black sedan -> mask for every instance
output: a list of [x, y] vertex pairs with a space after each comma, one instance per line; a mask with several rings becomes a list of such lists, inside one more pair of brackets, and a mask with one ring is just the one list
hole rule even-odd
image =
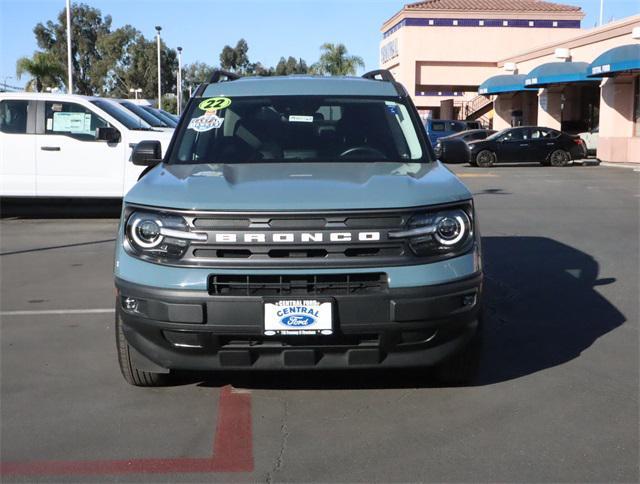
[[570, 161], [585, 158], [587, 150], [585, 144], [579, 137], [543, 127], [519, 127], [505, 129], [490, 136], [483, 140], [468, 143], [468, 160], [472, 166], [489, 167], [500, 162], [538, 162], [544, 165], [559, 166], [566, 166]]
[[467, 143], [474, 141], [483, 140], [497, 131], [492, 130], [478, 129], [474, 129], [453, 134], [445, 137], [439, 138], [434, 148], [437, 158], [444, 163], [463, 163], [468, 161], [468, 152]]

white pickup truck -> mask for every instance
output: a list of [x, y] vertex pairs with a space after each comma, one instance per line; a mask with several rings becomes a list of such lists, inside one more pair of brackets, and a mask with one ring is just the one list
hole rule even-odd
[[143, 168], [134, 165], [130, 161], [132, 150], [139, 141], [152, 139], [160, 142], [163, 152], [167, 149], [173, 132], [155, 130], [144, 121], [109, 99], [65, 94], [31, 93], [1, 93], [0, 98], [0, 197], [83, 197], [122, 198], [136, 182]]

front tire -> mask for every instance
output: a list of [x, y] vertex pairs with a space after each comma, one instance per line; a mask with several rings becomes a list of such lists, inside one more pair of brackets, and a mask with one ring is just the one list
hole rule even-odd
[[551, 166], [558, 167], [562, 167], [567, 165], [571, 159], [570, 154], [563, 150], [559, 149], [552, 152], [549, 158], [549, 162]]
[[164, 386], [169, 382], [168, 374], [150, 372], [138, 369], [135, 365], [131, 357], [130, 346], [126, 340], [122, 327], [123, 323], [118, 310], [116, 308], [115, 332], [116, 330], [116, 341], [118, 360], [121, 372], [126, 382], [133, 386], [148, 387], [153, 387]]
[[476, 165], [483, 168], [489, 168], [493, 166], [497, 160], [496, 154], [489, 150], [482, 150], [476, 155], [475, 160]]
[[441, 384], [455, 386], [462, 386], [472, 384], [477, 378], [484, 344], [483, 325], [481, 317], [478, 321], [478, 327], [476, 332], [463, 350], [436, 366], [433, 371], [435, 379]]

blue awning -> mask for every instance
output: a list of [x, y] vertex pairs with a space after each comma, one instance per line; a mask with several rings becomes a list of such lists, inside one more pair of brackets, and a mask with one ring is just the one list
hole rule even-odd
[[491, 77], [484, 81], [478, 88], [478, 94], [483, 95], [489, 95], [521, 91], [525, 90], [524, 81], [526, 77], [525, 75], [515, 75], [499, 75]]
[[618, 73], [634, 71], [640, 70], [640, 44], [634, 44], [630, 45], [625, 45], [613, 48], [605, 52], [599, 56], [589, 65], [588, 72], [588, 77], [606, 77], [614, 75]]
[[587, 75], [588, 63], [584, 62], [553, 62], [543, 64], [533, 69], [526, 77], [524, 83], [527, 88], [537, 88], [546, 87], [550, 85], [559, 84], [590, 82], [594, 82], [594, 79], [588, 78]]

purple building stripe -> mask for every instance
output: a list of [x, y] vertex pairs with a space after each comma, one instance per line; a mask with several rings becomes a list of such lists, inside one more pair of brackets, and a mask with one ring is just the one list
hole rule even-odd
[[424, 18], [405, 18], [383, 33], [383, 38], [386, 38], [401, 28], [407, 26], [432, 27], [444, 26], [473, 27], [503, 27], [526, 28], [581, 28], [581, 21], [577, 20], [519, 19], [474, 19], [436, 18], [432, 19]]

